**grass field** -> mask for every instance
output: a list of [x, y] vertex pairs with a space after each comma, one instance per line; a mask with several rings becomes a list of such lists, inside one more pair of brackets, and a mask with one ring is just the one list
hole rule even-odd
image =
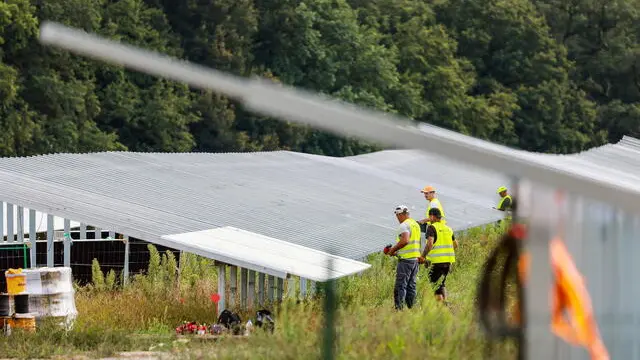
[[[35, 334], [14, 333], [9, 337], [0, 337], [0, 358], [40, 358], [79, 355], [95, 358], [111, 356], [123, 351], [145, 350], [161, 351], [179, 358], [254, 359], [318, 359], [321, 353], [322, 301], [318, 297], [298, 303], [287, 301], [275, 308], [277, 327], [273, 335], [257, 332], [246, 338], [228, 338], [215, 341], [179, 340], [174, 334], [174, 328], [185, 319], [211, 323], [216, 319], [214, 307], [208, 296], [217, 290], [217, 274], [210, 261], [193, 256], [183, 256], [180, 278], [176, 277], [176, 261], [151, 249], [152, 259], [147, 275], [135, 277], [128, 288], [118, 289], [114, 286], [116, 274], [102, 275], [96, 267], [93, 286], [78, 288], [76, 303], [79, 313], [74, 327], [69, 333], [44, 324]], [[339, 300], [337, 320], [337, 353], [339, 359], [403, 359], [412, 358], [445, 359], [482, 359], [488, 344], [476, 323], [474, 303], [477, 277], [483, 262], [498, 236], [499, 229], [488, 227], [483, 229], [472, 229], [461, 236], [456, 265], [447, 282], [451, 305], [449, 309], [435, 302], [423, 268], [418, 281], [419, 302], [413, 309], [397, 313], [393, 309], [394, 260], [380, 255], [372, 255], [369, 260], [373, 267], [361, 275], [339, 281]], [[493, 345], [492, 359], [514, 359], [515, 347], [510, 342]]]

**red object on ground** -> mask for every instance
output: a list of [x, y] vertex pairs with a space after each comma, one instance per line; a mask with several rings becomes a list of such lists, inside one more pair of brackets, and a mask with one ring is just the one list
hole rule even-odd
[[195, 323], [196, 322], [192, 322], [188, 324], [187, 328], [189, 333], [195, 333], [197, 331], [198, 327]]
[[210, 296], [211, 301], [215, 303], [218, 303], [220, 299], [220, 295], [216, 293]]
[[175, 330], [177, 335], [192, 334], [203, 334], [207, 332], [207, 328], [205, 324], [199, 324], [194, 321], [190, 321], [192, 322], [185, 322], [181, 325], [176, 328]]

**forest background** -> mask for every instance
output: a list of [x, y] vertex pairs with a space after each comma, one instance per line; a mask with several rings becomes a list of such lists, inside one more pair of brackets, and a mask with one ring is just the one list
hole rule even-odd
[[19, 156], [59, 152], [88, 152], [108, 150], [171, 152], [196, 151], [219, 152], [275, 150], [282, 149], [334, 156], [346, 156], [376, 150], [376, 146], [253, 114], [225, 97], [42, 46], [37, 41], [39, 22], [49, 19], [242, 76], [266, 76], [276, 81], [321, 92], [350, 102], [398, 114], [519, 149], [552, 153], [572, 153], [620, 139], [622, 135], [640, 136], [640, 0], [316, 0], [307, 2], [288, 0], [7, 0], [0, 4], [0, 156]]

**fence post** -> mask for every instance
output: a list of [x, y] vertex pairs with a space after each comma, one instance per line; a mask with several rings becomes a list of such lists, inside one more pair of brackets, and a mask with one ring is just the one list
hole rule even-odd
[[529, 220], [527, 239], [524, 246], [530, 257], [527, 284], [524, 288], [524, 297], [523, 302], [524, 312], [523, 321], [526, 325], [524, 329], [524, 343], [521, 350], [526, 359], [554, 359], [556, 341], [549, 329], [551, 321], [551, 312], [549, 308], [549, 297], [552, 287], [552, 274], [549, 245], [552, 237], [556, 235], [555, 231], [559, 213], [558, 206], [549, 206], [550, 203], [555, 205], [554, 198], [555, 189], [550, 189], [535, 183], [530, 193], [522, 193], [518, 190], [518, 213]]

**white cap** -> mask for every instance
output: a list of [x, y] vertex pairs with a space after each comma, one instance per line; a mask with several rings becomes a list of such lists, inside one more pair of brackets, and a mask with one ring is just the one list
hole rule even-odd
[[395, 207], [394, 213], [397, 214], [408, 213], [409, 211], [408, 207], [404, 205], [399, 205]]

